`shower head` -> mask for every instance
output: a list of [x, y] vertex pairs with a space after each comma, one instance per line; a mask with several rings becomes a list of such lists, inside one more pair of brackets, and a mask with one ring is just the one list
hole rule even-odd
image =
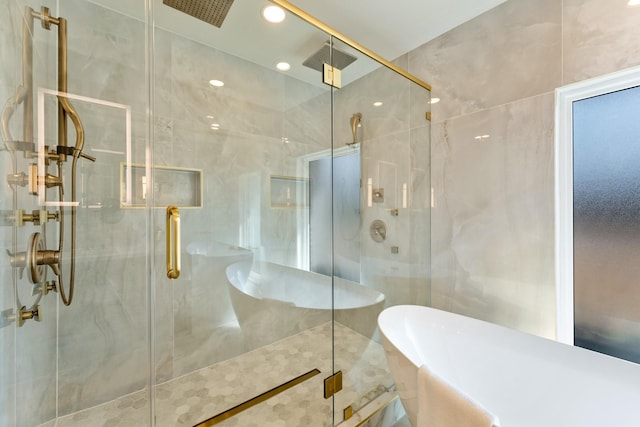
[[353, 145], [358, 143], [359, 141], [358, 134], [359, 134], [358, 130], [361, 126], [362, 114], [358, 112], [359, 113], [354, 113], [350, 120], [351, 129], [352, 131], [353, 141], [350, 143], [346, 143], [346, 145]]
[[320, 49], [306, 59], [303, 63], [303, 65], [318, 71], [323, 71], [323, 64], [326, 63], [341, 70], [348, 66], [357, 59], [357, 57], [348, 53], [338, 49], [334, 46], [332, 50], [330, 42], [326, 42]]
[[163, 0], [163, 4], [168, 6], [208, 23], [220, 28], [234, 0]]

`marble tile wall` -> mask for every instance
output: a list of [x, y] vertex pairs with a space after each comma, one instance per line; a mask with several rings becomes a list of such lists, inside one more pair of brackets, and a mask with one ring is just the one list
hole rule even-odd
[[[338, 148], [342, 141], [352, 141], [349, 119], [355, 111], [362, 113], [361, 174], [362, 178], [361, 227], [361, 283], [382, 292], [386, 297], [385, 306], [407, 303], [427, 304], [429, 294], [429, 284], [427, 276], [427, 267], [429, 252], [429, 205], [424, 202], [428, 200], [429, 184], [429, 124], [424, 116], [428, 108], [428, 92], [389, 69], [381, 66], [374, 71], [341, 89], [335, 94], [335, 143]], [[388, 232], [384, 242], [375, 242], [370, 236], [369, 227], [374, 220], [384, 220]], [[370, 178], [372, 188], [384, 188], [384, 202], [368, 204], [367, 193]], [[399, 67], [406, 67], [407, 57], [397, 59]], [[381, 101], [384, 105], [377, 107], [373, 106], [374, 101]], [[398, 254], [392, 253], [392, 247], [398, 247]], [[424, 233], [422, 239], [413, 238], [420, 233]], [[398, 216], [392, 215], [394, 209], [398, 209]], [[360, 58], [363, 62], [369, 58]]]
[[640, 64], [640, 49], [635, 41], [639, 31], [640, 8], [627, 7], [627, 1], [589, 0], [511, 0], [421, 46], [409, 53], [409, 71], [433, 85], [433, 96], [442, 100], [433, 106], [432, 148], [431, 161], [435, 205], [432, 211], [432, 248], [433, 306], [469, 315], [547, 337], [555, 337], [555, 310], [553, 202], [554, 180], [553, 166], [554, 90], [560, 86]]
[[563, 0], [563, 33], [562, 37], [563, 45], [563, 84], [568, 84], [627, 68], [640, 65], [640, 47], [637, 42], [640, 30], [637, 24], [640, 17], [640, 10], [639, 6], [631, 7], [627, 5], [628, 1], [584, 0]]

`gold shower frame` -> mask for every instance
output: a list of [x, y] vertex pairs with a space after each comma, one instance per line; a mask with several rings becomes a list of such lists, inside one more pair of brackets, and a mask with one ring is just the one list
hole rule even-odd
[[406, 71], [350, 38], [332, 28], [323, 22], [297, 7], [286, 0], [268, 0], [275, 4], [328, 34], [333, 37], [338, 39], [351, 47], [411, 81], [429, 91], [433, 90], [431, 85]]

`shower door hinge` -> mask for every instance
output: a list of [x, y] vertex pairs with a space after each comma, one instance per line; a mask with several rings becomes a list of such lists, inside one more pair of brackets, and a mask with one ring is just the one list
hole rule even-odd
[[344, 421], [346, 421], [353, 417], [353, 407], [354, 406], [350, 405], [343, 409], [343, 417]]
[[426, 112], [426, 120], [428, 121], [432, 121], [432, 113], [430, 112]]
[[328, 64], [324, 63], [323, 66], [323, 81], [324, 83], [338, 89], [342, 88], [341, 87], [341, 70]]
[[339, 371], [324, 380], [324, 397], [326, 400], [338, 392], [342, 390], [342, 371]]

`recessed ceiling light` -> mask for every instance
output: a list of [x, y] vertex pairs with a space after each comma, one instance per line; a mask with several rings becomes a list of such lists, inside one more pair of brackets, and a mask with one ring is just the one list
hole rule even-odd
[[269, 5], [262, 9], [262, 16], [269, 22], [274, 23], [278, 23], [282, 22], [285, 18], [285, 13], [283, 9], [278, 6], [273, 5]]
[[282, 71], [286, 71], [290, 70], [291, 67], [289, 63], [285, 62], [279, 62], [276, 66], [277, 69]]
[[224, 86], [224, 82], [223, 82], [219, 80], [213, 79], [209, 81], [209, 84], [215, 87], [220, 87]]
[[373, 106], [378, 107], [383, 105], [383, 102], [379, 101], [377, 101], [373, 103]]
[[212, 115], [211, 115], [207, 115], [206, 118], [208, 119], [212, 119], [216, 117]]
[[440, 98], [434, 97], [435, 98], [431, 98], [430, 103], [431, 104], [435, 104], [439, 102], [440, 102]]
[[640, 4], [640, 0], [629, 0], [628, 2], [628, 6], [639, 6]]

